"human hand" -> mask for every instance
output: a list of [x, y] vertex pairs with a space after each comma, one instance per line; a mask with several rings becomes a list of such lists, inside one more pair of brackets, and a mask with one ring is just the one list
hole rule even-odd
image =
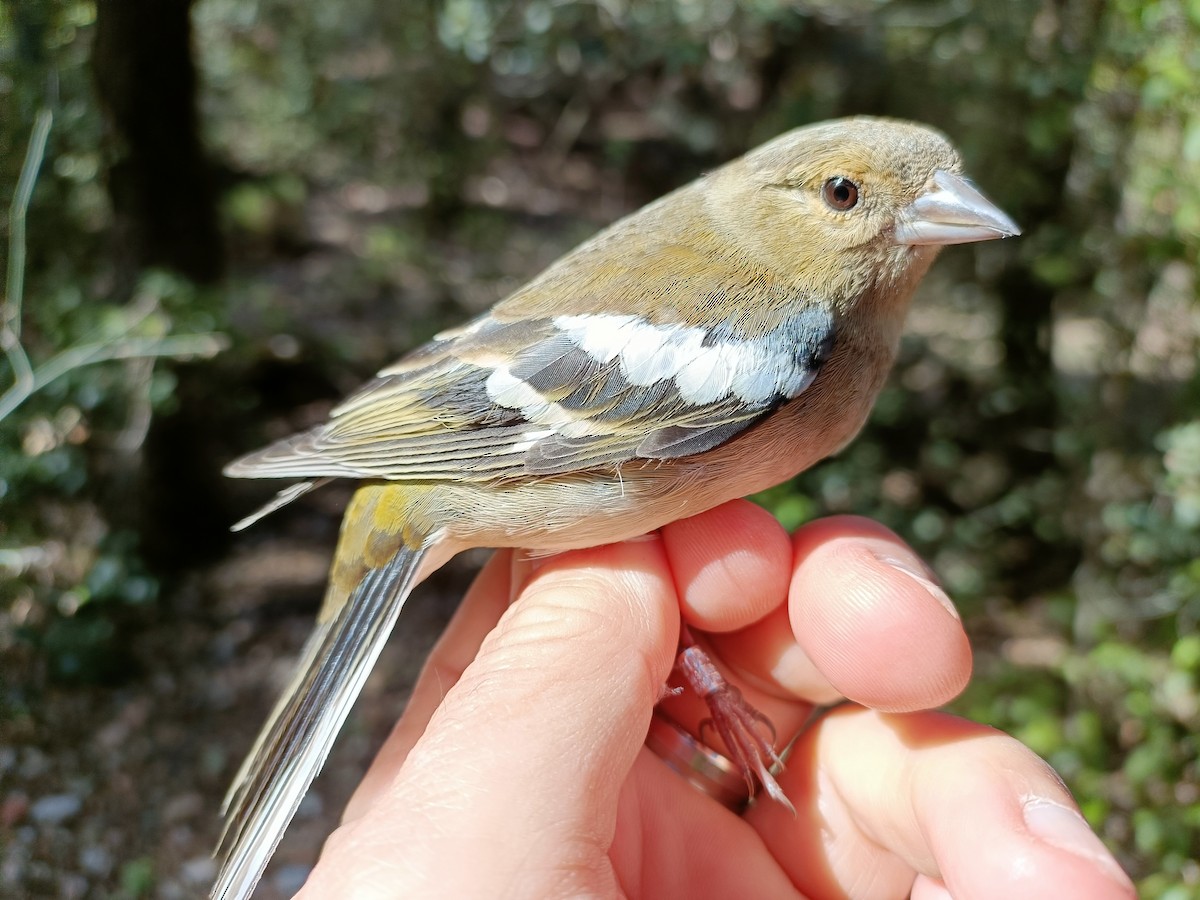
[[[671, 525], [643, 540], [537, 559], [502, 551], [485, 567], [426, 666], [407, 710], [356, 793], [300, 896], [304, 898], [519, 897], [818, 897], [1123, 898], [1134, 896], [1133, 887], [1081, 816], [1058, 777], [1022, 744], [992, 729], [928, 709], [957, 695], [970, 675], [970, 653], [958, 617], [917, 556], [889, 531], [865, 519], [841, 517], [810, 523], [790, 538], [766, 512], [743, 501]], [[839, 708], [801, 735], [779, 780], [798, 813], [761, 801], [739, 816], [692, 788], [642, 744], [676, 654], [680, 608], [730, 677], [787, 739], [803, 725], [813, 705], [846, 697], [860, 704]], [[696, 735], [707, 710], [697, 697], [670, 698], [671, 716]]]

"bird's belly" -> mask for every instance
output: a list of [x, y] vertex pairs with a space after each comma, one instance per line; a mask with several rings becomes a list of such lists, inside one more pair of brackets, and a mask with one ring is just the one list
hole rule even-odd
[[636, 461], [609, 473], [590, 472], [494, 485], [485, 494], [475, 486], [461, 489], [460, 497], [442, 497], [460, 512], [447, 532], [461, 546], [517, 546], [532, 550], [555, 551], [595, 546], [639, 536], [671, 522], [782, 483], [839, 449], [857, 433], [869, 409], [869, 403], [854, 403], [862, 408], [850, 410], [794, 402], [730, 443], [695, 457], [666, 461]]

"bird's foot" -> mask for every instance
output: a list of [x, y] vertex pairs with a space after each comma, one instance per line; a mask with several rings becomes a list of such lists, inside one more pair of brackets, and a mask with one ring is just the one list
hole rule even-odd
[[794, 808], [771, 772], [782, 770], [783, 764], [774, 747], [776, 732], [770, 720], [746, 701], [740, 690], [725, 679], [705, 651], [697, 645], [685, 627], [683, 635], [684, 648], [676, 661], [676, 666], [688, 684], [705, 702], [712, 716], [701, 724], [700, 740], [704, 740], [705, 729], [712, 728], [719, 735], [730, 758], [745, 778], [751, 797], [755, 792], [755, 782], [761, 785], [768, 795], [794, 813]]

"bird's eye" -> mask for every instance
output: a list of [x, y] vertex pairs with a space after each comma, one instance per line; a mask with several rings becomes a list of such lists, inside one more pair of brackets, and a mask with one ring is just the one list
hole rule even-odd
[[857, 204], [859, 197], [859, 188], [854, 182], [843, 176], [837, 176], [829, 179], [824, 183], [822, 191], [823, 199], [830, 208], [839, 211], [846, 211], [851, 209]]

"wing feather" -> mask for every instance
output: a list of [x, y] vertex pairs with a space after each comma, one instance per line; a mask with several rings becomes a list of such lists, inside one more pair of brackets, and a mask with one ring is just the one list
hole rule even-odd
[[240, 477], [346, 477], [394, 480], [487, 480], [615, 467], [634, 459], [667, 459], [707, 452], [732, 438], [808, 387], [833, 345], [834, 320], [821, 306], [809, 306], [801, 314], [764, 333], [752, 335], [656, 324], [634, 316], [577, 315], [505, 322], [486, 315], [458, 332], [448, 333], [400, 361], [339, 405], [326, 423], [236, 461], [226, 471]]

